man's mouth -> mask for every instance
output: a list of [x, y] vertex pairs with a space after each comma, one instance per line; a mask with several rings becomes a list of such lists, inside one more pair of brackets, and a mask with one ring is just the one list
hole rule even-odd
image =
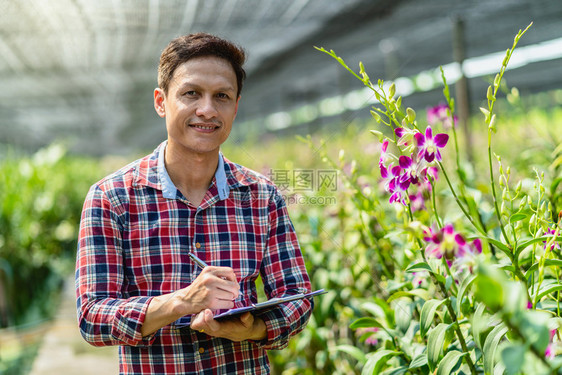
[[220, 127], [217, 125], [209, 125], [193, 124], [189, 125], [189, 126], [194, 128], [206, 131], [211, 131], [216, 129]]

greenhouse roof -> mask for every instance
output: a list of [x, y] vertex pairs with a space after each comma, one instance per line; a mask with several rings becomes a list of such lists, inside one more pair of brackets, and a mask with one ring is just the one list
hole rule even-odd
[[[360, 60], [364, 62], [370, 76], [388, 79], [411, 78], [418, 74], [452, 62], [452, 32], [456, 19], [463, 19], [466, 57], [471, 58], [502, 51], [511, 46], [513, 35], [534, 20], [534, 26], [521, 42], [522, 46], [556, 42], [562, 35], [562, 2], [555, 0], [428, 0], [424, 1], [358, 0], [329, 1], [325, 0], [166, 0], [50, 0], [16, 1], [0, 0], [0, 143], [16, 145], [31, 150], [61, 138], [75, 151], [93, 154], [124, 153], [152, 147], [166, 136], [163, 121], [153, 112], [152, 91], [156, 84], [156, 70], [160, 52], [173, 37], [195, 31], [206, 31], [225, 37], [242, 45], [250, 53], [247, 67], [248, 77], [238, 117], [238, 132], [273, 130], [266, 120], [274, 115], [289, 117], [306, 106], [318, 106], [323, 100], [333, 107], [338, 105], [337, 97], [345, 94], [349, 102], [361, 85], [329, 57], [312, 48], [320, 45], [334, 50], [355, 68]], [[523, 90], [537, 91], [562, 87], [561, 56], [554, 55], [524, 64], [511, 79]], [[361, 111], [362, 103], [354, 103], [347, 107]]]

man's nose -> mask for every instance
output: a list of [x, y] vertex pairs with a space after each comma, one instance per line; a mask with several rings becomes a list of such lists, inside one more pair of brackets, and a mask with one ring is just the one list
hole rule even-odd
[[216, 104], [211, 96], [203, 96], [198, 102], [196, 110], [196, 114], [198, 117], [205, 118], [209, 119], [215, 117], [217, 114]]

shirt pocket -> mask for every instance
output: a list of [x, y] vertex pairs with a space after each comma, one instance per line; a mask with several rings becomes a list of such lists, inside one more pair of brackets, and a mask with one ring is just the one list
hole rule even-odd
[[124, 248], [125, 252], [125, 274], [128, 284], [128, 289], [131, 295], [157, 295], [172, 292], [188, 285], [192, 282], [193, 270], [188, 255], [188, 239], [186, 235], [182, 236], [173, 226], [169, 220], [163, 219], [131, 226], [128, 234], [129, 242], [128, 248]]

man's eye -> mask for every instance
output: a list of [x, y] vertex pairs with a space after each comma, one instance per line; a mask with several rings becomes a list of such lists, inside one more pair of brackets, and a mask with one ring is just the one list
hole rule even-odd
[[216, 95], [218, 96], [217, 97], [221, 98], [222, 99], [227, 99], [228, 97], [228, 95], [224, 93], [220, 93]]
[[186, 94], [183, 95], [192, 96], [193, 96], [197, 94], [196, 91], [191, 90], [184, 93]]

